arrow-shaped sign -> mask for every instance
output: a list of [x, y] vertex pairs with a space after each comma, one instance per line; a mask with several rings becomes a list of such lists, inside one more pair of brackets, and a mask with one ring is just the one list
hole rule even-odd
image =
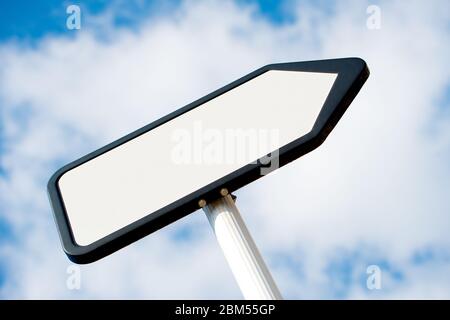
[[216, 199], [221, 189], [225, 188], [231, 192], [288, 163], [318, 147], [326, 138], [341, 117], [368, 77], [369, 72], [365, 62], [357, 58], [274, 64], [265, 66], [150, 124], [126, 136], [63, 167], [54, 174], [48, 184], [49, 195], [64, 249], [71, 260], [78, 263], [88, 263], [103, 257], [196, 210], [203, 203]]

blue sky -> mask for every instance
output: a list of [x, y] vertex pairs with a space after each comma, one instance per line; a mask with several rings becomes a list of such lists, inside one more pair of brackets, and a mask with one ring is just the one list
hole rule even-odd
[[[88, 1], [60, 1], [56, 0], [38, 1], [27, 1], [19, 0], [7, 5], [3, 4], [0, 18], [0, 40], [4, 41], [15, 39], [35, 41], [51, 34], [63, 34], [67, 33], [65, 22], [67, 17], [65, 10], [68, 4], [74, 4], [79, 5], [82, 10], [94, 15], [98, 14], [107, 9], [111, 6], [111, 1], [98, 0]], [[170, 14], [170, 11], [177, 7], [181, 1], [175, 0], [167, 1], [116, 1], [116, 6], [125, 12], [117, 12], [115, 23], [118, 25], [123, 25], [129, 27], [136, 25], [147, 19], [152, 15]], [[258, 10], [255, 14], [262, 16], [275, 24], [283, 24], [288, 23], [294, 19], [289, 10], [289, 2], [271, 0], [267, 1], [247, 0], [239, 0], [238, 3], [244, 5], [254, 5]], [[82, 20], [88, 24], [89, 21]]]
[[[71, 265], [62, 252], [46, 196], [45, 185], [51, 174], [62, 165], [170, 112], [266, 63], [353, 56], [361, 56], [367, 61], [372, 73], [368, 82], [326, 144], [310, 155], [237, 192], [240, 209], [286, 298], [450, 298], [450, 238], [447, 231], [450, 226], [448, 191], [450, 187], [450, 112], [450, 76], [447, 64], [449, 53], [449, 6], [446, 1], [414, 2], [405, 5], [403, 1], [259, 1], [240, 0], [226, 2], [164, 1], [15, 1], [0, 5], [0, 24], [0, 298], [240, 298], [240, 294], [213, 238], [204, 216], [198, 212], [97, 263], [82, 267], [82, 289], [74, 291], [66, 289], [66, 268]], [[366, 267], [374, 264], [380, 267], [383, 277], [383, 289], [372, 291], [366, 288]], [[71, 4], [81, 5], [82, 30], [67, 30], [65, 8]], [[374, 3], [380, 7], [382, 23], [380, 30], [369, 30], [366, 25], [368, 6]], [[205, 263], [210, 268], [199, 274]]]

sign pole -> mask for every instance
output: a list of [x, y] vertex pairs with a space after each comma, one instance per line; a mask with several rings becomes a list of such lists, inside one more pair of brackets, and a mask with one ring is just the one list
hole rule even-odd
[[277, 287], [242, 218], [232, 196], [229, 194], [227, 189], [222, 189], [221, 192], [222, 197], [212, 202], [207, 204], [204, 200], [200, 200], [199, 204], [203, 209], [208, 219], [220, 246], [245, 299], [250, 300], [281, 300], [282, 297]]

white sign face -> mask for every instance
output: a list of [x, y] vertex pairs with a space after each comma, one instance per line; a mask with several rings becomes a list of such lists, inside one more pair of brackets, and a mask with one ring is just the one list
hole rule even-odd
[[[336, 78], [336, 74], [271, 70], [152, 130], [63, 174], [58, 184], [76, 243], [83, 246], [88, 245], [126, 226], [223, 177], [308, 133], [312, 128]], [[255, 145], [254, 151], [247, 152]]]
[[[127, 234], [122, 230], [139, 221], [157, 219], [184, 205], [174, 205], [178, 200], [190, 198], [189, 202], [198, 201], [205, 193], [204, 188], [218, 182], [223, 182], [223, 188], [243, 185], [256, 178], [245, 178], [242, 183], [232, 184], [240, 178], [237, 172], [270, 154], [269, 163], [276, 170], [279, 149], [294, 143], [312, 131], [320, 120], [320, 127], [316, 135], [323, 131], [323, 139], [318, 138], [316, 145], [321, 143], [335, 123], [327, 122], [329, 117], [336, 122], [347, 106], [333, 116], [346, 93], [336, 83], [342, 69], [331, 62], [331, 66], [317, 72], [290, 69], [290, 64], [281, 64], [281, 70], [269, 66], [253, 75], [228, 86], [194, 103], [170, 118], [122, 139], [68, 166], [54, 176], [49, 184], [50, 196], [66, 252], [71, 256], [88, 254], [116, 239], [113, 235], [123, 232], [118, 238]], [[352, 81], [346, 80], [349, 89], [366, 67], [358, 58], [327, 61], [350, 61], [354, 64], [363, 64]], [[331, 90], [339, 90], [339, 99], [328, 101]], [[94, 260], [109, 253], [105, 252], [85, 260]], [[109, 251], [113, 251], [127, 244], [125, 240]], [[84, 252], [75, 252], [78, 247], [92, 248]], [[156, 229], [169, 222], [158, 222]], [[135, 238], [142, 237], [143, 230]], [[357, 69], [353, 64], [349, 68]], [[324, 111], [326, 101], [328, 109]]]

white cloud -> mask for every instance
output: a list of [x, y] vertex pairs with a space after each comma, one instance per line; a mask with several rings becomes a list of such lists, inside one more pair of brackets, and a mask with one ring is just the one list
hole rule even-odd
[[[137, 31], [109, 28], [107, 40], [100, 40], [90, 28], [83, 28], [73, 40], [63, 36], [46, 38], [35, 48], [5, 44], [0, 50], [0, 96], [2, 126], [7, 148], [0, 161], [8, 173], [8, 178], [0, 177], [1, 214], [10, 222], [17, 237], [15, 243], [1, 244], [0, 256], [10, 269], [5, 286], [0, 289], [0, 295], [10, 298], [92, 297], [183, 298], [240, 298], [239, 292], [202, 214], [198, 212], [97, 263], [82, 267], [82, 289], [76, 293], [65, 288], [67, 260], [60, 249], [45, 192], [45, 183], [56, 163], [67, 162], [162, 116], [266, 63], [361, 55], [368, 62], [372, 76], [324, 145], [303, 158], [237, 192], [239, 205], [285, 296], [293, 298], [339, 297], [340, 286], [344, 287], [344, 297], [449, 298], [449, 282], [440, 280], [449, 264], [448, 259], [437, 258], [427, 264], [417, 265], [410, 261], [415, 252], [426, 247], [449, 248], [449, 172], [450, 118], [437, 104], [449, 84], [447, 28], [449, 5], [444, 1], [431, 4], [419, 2], [381, 2], [382, 22], [380, 30], [367, 30], [365, 5], [358, 2], [339, 3], [330, 15], [308, 4], [297, 5], [296, 23], [277, 27], [253, 16], [251, 9], [221, 2], [205, 3], [190, 2], [171, 16], [164, 16], [142, 25]], [[364, 288], [360, 279], [374, 261], [385, 260], [403, 275], [403, 280], [397, 282], [386, 269], [387, 286], [375, 295]], [[339, 272], [332, 272], [343, 251], [354, 252], [350, 283], [346, 284]], [[193, 228], [193, 236], [187, 241], [176, 240], [175, 234], [184, 228]]]

